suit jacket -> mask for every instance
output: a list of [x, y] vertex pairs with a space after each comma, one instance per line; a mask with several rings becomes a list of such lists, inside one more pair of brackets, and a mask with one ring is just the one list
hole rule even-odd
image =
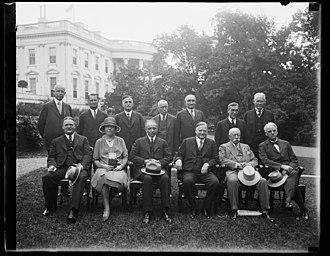
[[49, 150], [50, 144], [53, 139], [63, 134], [62, 123], [64, 117], [69, 116], [73, 117], [71, 106], [63, 102], [62, 103], [62, 115], [60, 115], [55, 102], [56, 101], [52, 100], [47, 103], [43, 105], [42, 109], [39, 116], [37, 127], [41, 136], [42, 136], [45, 142], [45, 146], [47, 150]]
[[205, 141], [201, 150], [201, 161], [199, 161], [197, 156], [198, 152], [198, 146], [196, 141], [196, 137], [191, 137], [183, 140], [178, 152], [178, 157], [174, 160], [181, 159], [183, 164], [182, 169], [186, 171], [200, 170], [205, 162], [209, 164], [209, 170], [214, 167], [218, 162], [218, 155], [215, 141], [205, 137]]
[[[246, 130], [245, 134], [246, 134], [245, 142], [250, 145], [253, 141], [255, 134], [256, 130], [255, 129], [255, 125], [256, 119], [255, 121], [256, 116], [255, 109], [253, 109], [248, 111], [247, 111], [244, 116], [244, 120], [246, 124]], [[267, 124], [269, 122], [274, 122], [274, 116], [272, 112], [268, 110], [264, 109], [262, 115], [260, 116], [263, 116], [263, 126]], [[263, 132], [263, 136], [262, 141], [266, 140], [267, 138]]]
[[[137, 178], [141, 173], [140, 169], [145, 166], [145, 162], [144, 161], [151, 158], [150, 153], [150, 144], [148, 136], [144, 136], [144, 137], [137, 139], [134, 143], [131, 150], [129, 157], [131, 161], [135, 164], [136, 169], [135, 178]], [[171, 161], [171, 152], [166, 141], [156, 136], [156, 138], [154, 142], [154, 154], [153, 158], [160, 161], [162, 168], [166, 167]]]
[[[167, 132], [166, 137], [165, 141], [166, 140], [171, 151], [171, 152], [173, 156], [175, 151], [176, 153], [178, 146], [177, 125], [176, 118], [176, 117], [170, 114], [167, 114], [166, 122]], [[157, 115], [153, 117], [159, 128], [159, 125], [161, 118], [160, 114]]]
[[99, 130], [100, 125], [108, 115], [98, 109], [96, 116], [96, 118], [93, 117], [90, 109], [88, 109], [79, 116], [79, 124], [77, 128], [77, 133], [86, 137], [87, 137], [90, 146], [94, 147], [97, 139], [101, 138], [102, 134]]
[[[92, 151], [89, 145], [87, 138], [76, 133], [75, 132], [73, 143], [73, 154], [77, 161], [76, 164], [81, 163], [83, 167], [83, 169], [87, 171], [90, 176], [92, 157]], [[50, 149], [47, 160], [47, 165], [48, 167], [52, 165], [56, 167], [56, 168], [60, 168], [64, 165], [68, 155], [66, 143], [66, 137], [63, 133], [62, 135], [56, 138], [51, 142]]]
[[271, 143], [269, 139], [267, 139], [267, 140], [259, 144], [259, 157], [263, 164], [268, 166], [272, 168], [272, 169], [279, 170], [282, 164], [286, 165], [290, 165], [293, 169], [298, 167], [298, 160], [296, 156], [291, 147], [290, 143], [284, 140], [278, 139], [278, 143], [280, 151], [281, 152], [278, 152], [274, 145]]
[[186, 108], [177, 113], [177, 123], [179, 139], [180, 143], [186, 138], [195, 136], [195, 126], [198, 122], [205, 121], [206, 121], [206, 119], [202, 111], [195, 109], [195, 119], [193, 119], [191, 115]]
[[253, 167], [257, 166], [258, 162], [258, 161], [253, 152], [247, 144], [241, 143], [240, 144], [241, 149], [242, 153], [242, 156], [239, 156], [239, 152], [237, 148], [234, 146], [232, 142], [226, 142], [228, 143], [221, 144], [219, 148], [219, 157], [220, 163], [225, 165], [230, 169], [235, 169], [237, 161], [239, 163], [248, 163], [252, 165]]
[[[220, 145], [229, 141], [228, 133], [231, 127], [231, 123], [229, 121], [228, 117], [218, 122], [216, 127], [215, 134], [215, 139], [217, 146], [218, 149]], [[244, 143], [245, 141], [245, 121], [241, 119], [236, 118], [236, 125], [233, 127], [236, 127], [240, 129], [241, 133], [241, 139], [240, 141]]]
[[130, 151], [132, 146], [136, 139], [137, 139], [146, 135], [145, 130], [145, 125], [144, 120], [141, 114], [135, 111], [132, 111], [131, 118], [131, 123], [129, 120], [124, 111], [115, 116], [115, 117], [117, 124], [121, 129], [121, 131], [116, 135], [123, 138], [125, 142], [128, 151]]

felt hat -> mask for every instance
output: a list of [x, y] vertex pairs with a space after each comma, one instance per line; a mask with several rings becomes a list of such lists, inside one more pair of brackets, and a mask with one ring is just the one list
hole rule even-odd
[[146, 164], [146, 167], [142, 168], [141, 171], [143, 173], [150, 175], [163, 175], [165, 172], [166, 171], [161, 169], [161, 164], [159, 162], [153, 161], [151, 161]]
[[277, 170], [272, 172], [268, 175], [269, 179], [268, 180], [268, 186], [271, 187], [278, 187], [284, 184], [284, 183], [288, 177], [288, 175], [286, 174], [282, 175], [280, 171]]
[[75, 166], [70, 166], [67, 170], [65, 175], [65, 179], [68, 179], [69, 181], [69, 185], [72, 186], [74, 185], [78, 178], [80, 173], [80, 168], [78, 168]]
[[99, 131], [103, 133], [104, 133], [104, 127], [107, 126], [112, 126], [116, 127], [116, 132], [118, 132], [122, 129], [117, 125], [115, 118], [113, 117], [108, 117], [106, 118], [105, 118], [103, 122], [100, 124]]
[[251, 186], [257, 184], [259, 181], [261, 176], [260, 176], [259, 172], [258, 172], [251, 166], [245, 166], [243, 169], [238, 172], [238, 178], [240, 181], [242, 183], [247, 186]]

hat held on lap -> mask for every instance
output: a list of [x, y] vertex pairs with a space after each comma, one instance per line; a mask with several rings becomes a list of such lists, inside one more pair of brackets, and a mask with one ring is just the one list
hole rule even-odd
[[80, 173], [80, 168], [78, 168], [75, 166], [70, 166], [67, 170], [65, 175], [65, 179], [68, 179], [69, 181], [69, 185], [72, 186], [74, 185], [78, 178]]
[[273, 187], [278, 187], [284, 184], [284, 183], [288, 177], [288, 174], [282, 175], [279, 170], [271, 172], [268, 176], [269, 177], [268, 182], [268, 186]]
[[240, 181], [242, 183], [247, 186], [251, 186], [256, 184], [259, 182], [260, 178], [260, 174], [253, 168], [255, 167], [249, 166], [245, 166], [243, 169], [238, 172], [238, 178]]
[[149, 161], [146, 165], [146, 167], [142, 168], [141, 171], [142, 172], [149, 175], [163, 175], [165, 172], [166, 171], [161, 169], [161, 164], [157, 161]]

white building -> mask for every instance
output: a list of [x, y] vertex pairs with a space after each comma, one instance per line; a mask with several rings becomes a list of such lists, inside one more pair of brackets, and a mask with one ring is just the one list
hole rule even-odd
[[[52, 90], [56, 84], [63, 85], [66, 89], [66, 93], [64, 101], [68, 103], [74, 108], [87, 108], [86, 99], [89, 93], [98, 93], [100, 98], [103, 98], [106, 92], [112, 92], [114, 87], [111, 81], [112, 71], [133, 60], [141, 69], [145, 62], [152, 60], [153, 54], [157, 52], [156, 48], [150, 44], [142, 42], [117, 40], [109, 40], [100, 35], [100, 31], [90, 31], [84, 28], [84, 24], [79, 22], [72, 23], [72, 22], [65, 20], [49, 22], [42, 16], [36, 24], [17, 25], [16, 42], [16, 103], [21, 102], [37, 102], [50, 99], [52, 94]], [[28, 84], [27, 88], [18, 87], [18, 81], [25, 80]]]

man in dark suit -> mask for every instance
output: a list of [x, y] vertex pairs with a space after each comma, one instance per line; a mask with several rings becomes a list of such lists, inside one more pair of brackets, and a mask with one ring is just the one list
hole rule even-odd
[[292, 208], [291, 202], [296, 192], [297, 198], [297, 203], [300, 209], [300, 214], [302, 218], [308, 219], [307, 209], [304, 204], [302, 195], [300, 190], [298, 187], [298, 160], [289, 142], [282, 140], [277, 137], [278, 133], [276, 124], [271, 122], [265, 125], [264, 128], [265, 133], [268, 139], [263, 142], [259, 145], [259, 156], [262, 164], [269, 166], [272, 170], [279, 170], [283, 175], [287, 174], [288, 177], [284, 184], [284, 188], [286, 196], [286, 200], [285, 204], [286, 208]]
[[195, 136], [195, 127], [197, 123], [204, 121], [206, 121], [206, 119], [202, 111], [195, 109], [196, 103], [196, 97], [193, 95], [188, 95], [185, 97], [185, 101], [186, 109], [182, 110], [181, 111], [177, 113], [177, 124], [178, 128], [179, 144], [186, 138]]
[[[169, 175], [165, 169], [171, 161], [171, 153], [166, 141], [157, 136], [157, 123], [152, 119], [146, 121], [145, 127], [147, 136], [137, 139], [133, 145], [130, 154], [130, 158], [136, 167], [136, 175], [138, 180], [142, 181], [143, 206], [145, 214], [144, 213], [143, 223], [149, 223], [152, 215], [153, 182], [157, 182], [160, 188], [161, 194], [161, 205], [163, 210], [162, 215], [166, 222], [171, 223], [171, 220], [169, 216], [170, 200], [170, 189], [169, 191], [170, 182]], [[161, 166], [161, 168], [166, 172], [162, 175], [156, 176], [152, 176], [141, 172], [141, 168], [145, 167], [147, 163], [156, 160]]]
[[43, 215], [47, 215], [55, 211], [57, 207], [57, 200], [58, 184], [60, 180], [64, 178], [68, 167], [74, 165], [81, 170], [77, 180], [73, 185], [71, 205], [71, 209], [67, 219], [69, 223], [74, 223], [76, 221], [86, 179], [90, 176], [90, 170], [92, 158], [92, 153], [87, 138], [76, 133], [75, 132], [75, 123], [72, 117], [64, 117], [62, 129], [63, 127], [64, 134], [54, 139], [51, 143], [50, 149], [47, 161], [48, 173], [42, 177], [43, 187], [43, 191], [45, 199], [45, 203], [46, 209], [43, 213]]
[[184, 193], [190, 205], [191, 218], [195, 218], [197, 214], [197, 206], [195, 200], [195, 190], [194, 186], [196, 182], [201, 182], [205, 184], [207, 188], [207, 192], [202, 209], [203, 215], [209, 218], [211, 214], [212, 203], [215, 202], [216, 198], [223, 196], [224, 190], [223, 184], [219, 182], [218, 178], [211, 171], [218, 162], [218, 151], [214, 140], [207, 138], [207, 133], [208, 131], [206, 122], [200, 122], [196, 124], [195, 132], [195, 136], [183, 140], [178, 152], [178, 157], [175, 161], [174, 167], [183, 171], [183, 179]]
[[228, 105], [228, 117], [218, 122], [216, 127], [215, 134], [215, 139], [217, 146], [218, 149], [220, 145], [229, 141], [228, 133], [230, 129], [236, 127], [240, 129], [241, 133], [241, 137], [240, 141], [245, 143], [245, 124], [244, 120], [237, 118], [238, 113], [239, 111], [239, 107], [238, 103], [234, 102], [233, 102]]
[[245, 141], [250, 147], [253, 152], [257, 158], [259, 157], [258, 150], [259, 144], [267, 139], [263, 130], [263, 127], [269, 122], [274, 122], [274, 117], [273, 113], [269, 111], [264, 108], [266, 104], [266, 97], [264, 93], [256, 93], [254, 96], [254, 102], [255, 108], [246, 112], [244, 116], [244, 120], [246, 124], [246, 136]]
[[177, 143], [178, 141], [177, 134], [177, 130], [176, 117], [168, 113], [168, 102], [165, 100], [160, 100], [158, 103], [158, 112], [160, 113], [152, 118], [156, 121], [158, 127], [158, 131], [157, 136], [167, 141], [169, 147], [173, 156], [175, 152], [176, 152], [178, 147]]
[[56, 85], [54, 89], [54, 99], [50, 101], [43, 106], [39, 116], [37, 127], [41, 136], [44, 140], [45, 146], [49, 154], [49, 149], [51, 141], [55, 138], [63, 134], [62, 126], [63, 118], [67, 116], [72, 116], [72, 111], [71, 106], [67, 104], [62, 101], [64, 96], [66, 93], [64, 86]]
[[136, 139], [145, 136], [144, 124], [144, 120], [141, 114], [137, 112], [132, 110], [133, 106], [133, 101], [132, 97], [127, 95], [123, 97], [122, 104], [124, 111], [116, 115], [115, 117], [117, 124], [121, 129], [121, 131], [117, 134], [118, 136], [123, 138], [125, 142], [128, 152], [130, 152], [132, 146]]
[[90, 146], [94, 147], [96, 140], [100, 138], [102, 134], [99, 130], [99, 126], [104, 120], [107, 116], [107, 115], [98, 108], [99, 99], [97, 94], [90, 94], [89, 97], [89, 103], [90, 109], [89, 109], [82, 113], [79, 117], [79, 124], [77, 128], [77, 133], [84, 136], [88, 139]]

